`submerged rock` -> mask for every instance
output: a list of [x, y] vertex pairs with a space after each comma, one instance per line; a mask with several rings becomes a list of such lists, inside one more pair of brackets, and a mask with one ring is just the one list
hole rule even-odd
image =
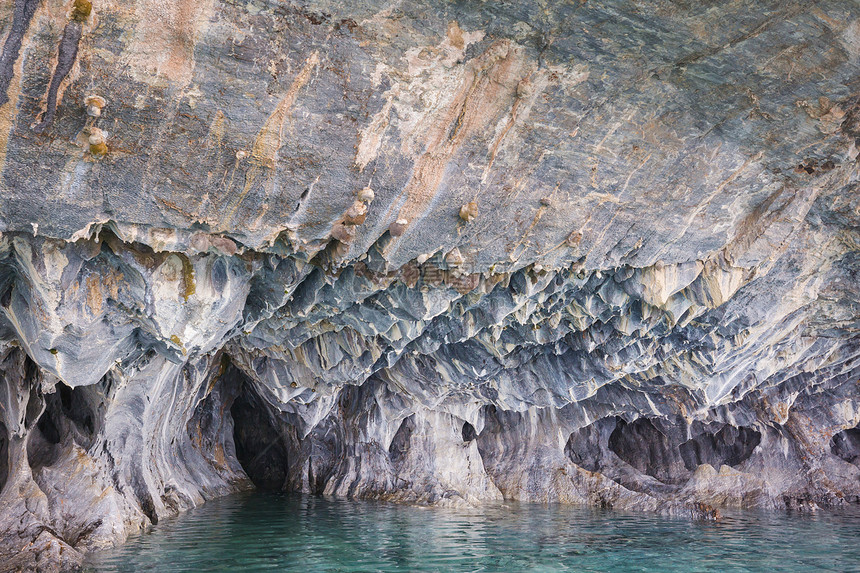
[[56, 0], [17, 0], [0, 7], [0, 29], [6, 38], [0, 62], [0, 297], [0, 563], [10, 569], [55, 569], [79, 564], [83, 554], [211, 498], [251, 487], [430, 504], [466, 505], [501, 499], [575, 503], [718, 518], [720, 507], [816, 508], [860, 501], [860, 196], [858, 192], [860, 8], [852, 1], [685, 4], [570, 3], [298, 2], [94, 2], [85, 14]]

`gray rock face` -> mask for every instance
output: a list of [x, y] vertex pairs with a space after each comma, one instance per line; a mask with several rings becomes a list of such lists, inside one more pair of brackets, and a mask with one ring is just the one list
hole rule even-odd
[[436, 2], [101, 1], [17, 0], [0, 6], [0, 102], [0, 324], [0, 562], [10, 569], [54, 569], [79, 564], [83, 554], [213, 497], [252, 486], [430, 504], [473, 504], [502, 499], [579, 503], [715, 517], [720, 507], [813, 508], [860, 501], [860, 166], [860, 9], [856, 2]]

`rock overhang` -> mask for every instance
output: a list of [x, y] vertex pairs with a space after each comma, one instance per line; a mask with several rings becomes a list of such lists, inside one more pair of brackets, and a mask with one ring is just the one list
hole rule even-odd
[[[92, 548], [180, 509], [257, 481], [296, 490], [431, 503], [474, 503], [499, 497], [710, 513], [697, 504], [794, 507], [857, 500], [857, 472], [852, 447], [858, 414], [857, 262], [860, 15], [854, 2], [723, 4], [532, 3], [450, 4], [179, 2], [94, 3], [90, 14], [52, 0], [18, 0], [0, 13], [3, 30], [24, 29], [21, 54], [2, 53], [15, 64], [0, 115], [0, 335], [3, 351], [3, 497], [12, 496], [38, 546]], [[81, 485], [72, 498], [56, 487], [71, 474], [114, 489], [106, 498]], [[47, 118], [52, 77], [59, 87], [56, 117], [40, 134], [30, 128]], [[74, 65], [54, 65], [59, 43], [69, 47], [80, 26]], [[82, 505], [75, 517], [56, 515], [67, 499]], [[104, 101], [97, 115], [89, 109], [95, 95]], [[88, 520], [88, 503], [104, 520]], [[39, 538], [47, 523], [58, 535]]]

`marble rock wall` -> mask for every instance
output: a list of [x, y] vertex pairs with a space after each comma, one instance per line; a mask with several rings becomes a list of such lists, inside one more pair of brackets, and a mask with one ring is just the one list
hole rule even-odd
[[84, 555], [210, 498], [253, 487], [424, 504], [473, 505], [506, 499], [595, 505], [713, 518], [725, 507], [813, 509], [860, 502], [860, 8], [854, 0], [726, 2], [537, 2], [186, 0], [8, 0], [0, 9], [0, 568], [52, 570], [79, 565]]

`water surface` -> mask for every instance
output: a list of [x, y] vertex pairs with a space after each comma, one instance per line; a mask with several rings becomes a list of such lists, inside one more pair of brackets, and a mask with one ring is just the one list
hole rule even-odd
[[532, 504], [505, 504], [473, 510], [416, 507], [376, 502], [338, 500], [282, 494], [249, 493], [219, 499], [161, 523], [116, 549], [89, 555], [90, 571], [298, 571], [302, 572], [449, 571], [595, 571], [634, 572], [759, 571], [763, 572], [860, 571], [860, 511], [847, 511], [804, 514], [747, 511], [728, 515], [716, 523], [651, 515]]

